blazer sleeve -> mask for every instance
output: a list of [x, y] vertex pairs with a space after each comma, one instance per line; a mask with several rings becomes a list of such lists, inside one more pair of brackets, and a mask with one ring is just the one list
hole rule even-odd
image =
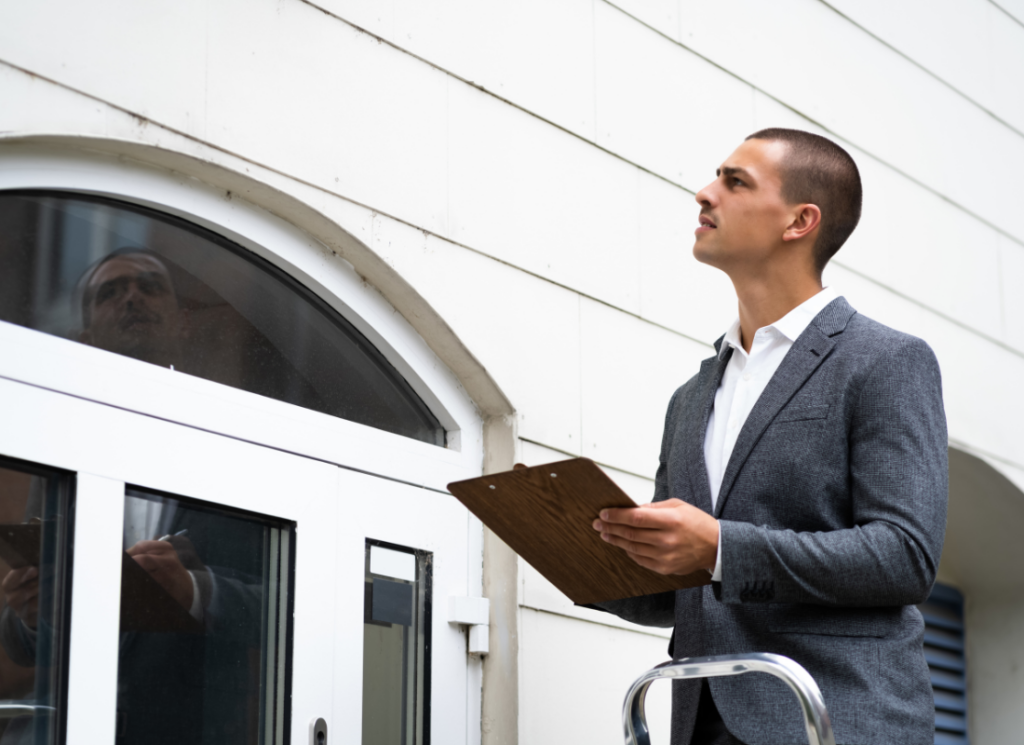
[[720, 520], [723, 576], [714, 587], [716, 597], [725, 603], [766, 602], [872, 607], [915, 604], [925, 601], [934, 582], [944, 538], [948, 493], [948, 441], [938, 362], [926, 342], [906, 336], [899, 343], [879, 354], [852, 398], [852, 409], [848, 417], [849, 479], [851, 514], [851, 528], [820, 532], [794, 532], [734, 521]]

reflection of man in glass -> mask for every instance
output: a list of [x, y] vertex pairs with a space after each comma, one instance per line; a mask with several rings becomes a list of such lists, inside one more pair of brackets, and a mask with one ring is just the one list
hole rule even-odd
[[[157, 743], [255, 742], [258, 709], [260, 642], [262, 616], [264, 527], [253, 522], [194, 507], [177, 499], [130, 490], [125, 499], [123, 546], [128, 557], [159, 586], [139, 584], [138, 571], [127, 565], [122, 576], [121, 640], [118, 680], [118, 744]], [[178, 366], [188, 331], [187, 311], [181, 309], [170, 272], [164, 261], [148, 249], [124, 248], [110, 254], [87, 270], [82, 279], [82, 343], [162, 366]], [[17, 664], [34, 665], [39, 603], [39, 573], [35, 566], [12, 570], [2, 581], [8, 601], [0, 622], [0, 641]], [[39, 514], [29, 504], [26, 520]]]
[[188, 335], [187, 313], [180, 306], [168, 268], [157, 255], [145, 249], [123, 248], [110, 254], [89, 269], [83, 277], [82, 306], [83, 330], [79, 339], [87, 344], [164, 367], [180, 365], [182, 344]]
[[[119, 354], [167, 367], [180, 363], [182, 343], [187, 336], [187, 314], [180, 306], [168, 267], [156, 254], [144, 248], [121, 248], [109, 254], [86, 270], [80, 282], [82, 289], [82, 342]], [[168, 541], [153, 540], [165, 534], [157, 531], [168, 523], [163, 505], [127, 497], [125, 535], [127, 553], [196, 618], [201, 618], [199, 590], [203, 575], [186, 570], [179, 555], [195, 557], [190, 542], [175, 536]], [[14, 608], [28, 628], [35, 629], [39, 586], [37, 568], [29, 566], [11, 571], [2, 582], [9, 607]]]

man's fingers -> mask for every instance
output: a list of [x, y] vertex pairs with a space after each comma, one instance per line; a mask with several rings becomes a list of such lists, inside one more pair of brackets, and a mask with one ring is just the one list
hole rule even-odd
[[173, 545], [166, 541], [144, 540], [136, 543], [126, 551], [127, 554], [134, 557], [143, 554], [161, 554], [174, 551]]
[[664, 535], [656, 531], [637, 528], [609, 523], [603, 523], [600, 529], [602, 536], [609, 535], [640, 545], [644, 544], [652, 546], [661, 546], [664, 541]]
[[683, 505], [688, 504], [678, 499], [670, 499], [657, 502], [652, 502], [641, 506], [642, 508], [647, 509], [659, 510], [668, 509], [675, 509]]
[[0, 585], [5, 592], [9, 592], [21, 586], [38, 578], [38, 570], [34, 565], [13, 570], [7, 574]]
[[656, 530], [668, 528], [678, 523], [680, 513], [684, 513], [698, 508], [676, 499], [672, 499], [640, 506], [635, 508], [607, 509], [601, 511], [599, 518], [603, 523], [625, 525], [640, 528]]
[[662, 574], [667, 574], [661, 568], [661, 564], [658, 560], [637, 554], [628, 553], [629, 558], [639, 565], [643, 567]]
[[607, 532], [602, 534], [602, 539], [611, 544], [626, 551], [631, 556], [649, 556], [655, 553], [653, 547], [647, 544], [634, 541]]
[[161, 567], [161, 563], [150, 554], [137, 554], [132, 557], [137, 564], [149, 573], [156, 573]]
[[609, 508], [601, 511], [599, 517], [603, 522], [608, 523], [627, 525], [635, 525], [636, 515], [639, 508]]

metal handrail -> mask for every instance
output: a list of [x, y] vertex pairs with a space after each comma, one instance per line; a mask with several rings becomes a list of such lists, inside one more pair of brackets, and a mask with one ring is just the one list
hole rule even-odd
[[831, 722], [819, 688], [807, 670], [790, 658], [768, 653], [755, 653], [744, 655], [729, 655], [688, 658], [664, 663], [648, 671], [634, 682], [626, 696], [623, 707], [623, 721], [626, 745], [650, 745], [650, 735], [647, 725], [644, 705], [647, 692], [651, 684], [658, 679], [685, 679], [729, 676], [755, 672], [763, 672], [776, 676], [785, 682], [796, 695], [801, 707], [810, 745], [835, 745]]

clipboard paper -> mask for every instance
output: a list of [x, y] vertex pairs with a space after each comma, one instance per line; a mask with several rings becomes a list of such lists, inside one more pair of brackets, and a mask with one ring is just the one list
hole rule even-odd
[[624, 551], [603, 541], [591, 525], [601, 509], [637, 506], [591, 459], [578, 458], [451, 483], [449, 491], [502, 540], [574, 602], [583, 605], [700, 586], [711, 583], [708, 571], [699, 571], [689, 575], [660, 575], [633, 562]]

